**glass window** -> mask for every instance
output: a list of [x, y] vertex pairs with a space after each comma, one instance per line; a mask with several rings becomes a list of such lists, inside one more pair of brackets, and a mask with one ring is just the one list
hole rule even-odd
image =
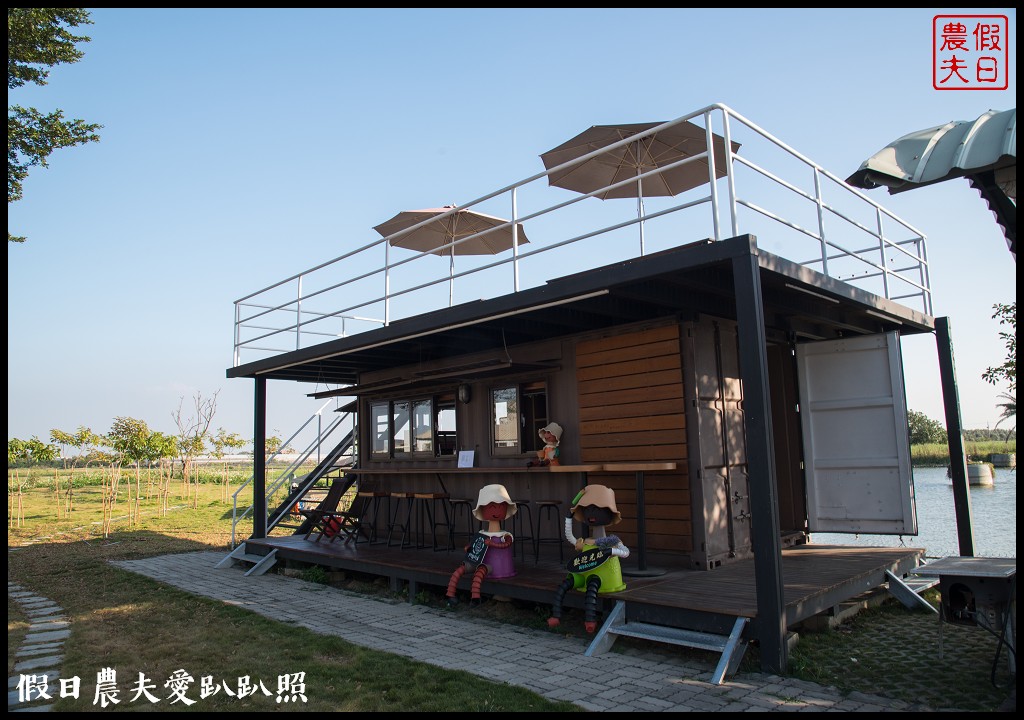
[[389, 457], [389, 403], [373, 403], [370, 407], [370, 422], [372, 447], [371, 452], [373, 457]]
[[431, 400], [417, 400], [413, 405], [412, 427], [413, 431], [413, 453], [428, 453], [433, 455], [433, 417]]
[[522, 443], [524, 452], [531, 452], [541, 449], [543, 442], [539, 436], [539, 431], [549, 423], [547, 405], [546, 386], [542, 383], [534, 383], [521, 386], [521, 406], [523, 434]]
[[495, 454], [519, 454], [520, 424], [518, 386], [492, 389], [493, 446]]
[[415, 400], [378, 401], [370, 404], [371, 457], [378, 460], [399, 457], [422, 456], [436, 457], [457, 455], [455, 393], [451, 392], [434, 398], [423, 398]]
[[549, 423], [546, 384], [541, 381], [492, 389], [493, 450], [494, 454], [523, 454], [538, 450], [543, 444], [539, 437], [539, 430]]
[[392, 424], [393, 453], [396, 457], [400, 455], [410, 454], [412, 450], [412, 443], [410, 417], [410, 403], [406, 401], [393, 403]]
[[456, 417], [456, 408], [454, 398], [446, 396], [440, 396], [437, 402], [436, 425], [436, 456], [452, 456], [456, 454], [457, 450]]

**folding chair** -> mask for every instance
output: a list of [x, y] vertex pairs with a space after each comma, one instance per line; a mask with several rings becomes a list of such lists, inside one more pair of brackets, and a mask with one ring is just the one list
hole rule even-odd
[[325, 538], [332, 541], [340, 537], [347, 542], [351, 540], [359, 528], [359, 515], [354, 514], [355, 507], [345, 510], [338, 510], [338, 506], [343, 496], [353, 483], [343, 476], [334, 480], [327, 494], [318, 506], [313, 509], [300, 509], [301, 514], [305, 517], [308, 526], [304, 539], [309, 540], [312, 534], [317, 533], [315, 542], [319, 542]]

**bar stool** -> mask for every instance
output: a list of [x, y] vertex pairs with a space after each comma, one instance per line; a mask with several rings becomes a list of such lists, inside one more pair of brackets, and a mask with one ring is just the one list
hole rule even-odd
[[[542, 544], [558, 543], [560, 562], [563, 562], [563, 546], [566, 542], [563, 533], [563, 520], [560, 510], [561, 500], [546, 500], [537, 502], [538, 510], [537, 523], [534, 535], [535, 563], [539, 561], [539, 557]], [[555, 524], [555, 535], [543, 535], [545, 517]]]
[[[441, 549], [448, 550], [451, 533], [451, 522], [448, 510], [449, 495], [447, 493], [436, 492], [432, 493], [413, 493], [413, 502], [415, 507], [417, 544], [416, 548], [424, 548], [428, 547], [425, 537], [429, 531], [431, 539], [429, 545], [435, 551]], [[436, 529], [441, 526], [444, 530], [445, 543], [443, 548], [439, 548]], [[439, 503], [444, 515], [443, 523], [437, 511]]]
[[526, 554], [526, 542], [530, 542], [531, 553], [537, 556], [536, 542], [531, 505], [524, 501], [515, 501], [517, 510], [512, 519], [512, 533], [514, 540], [514, 544], [520, 548], [521, 558], [525, 562]]
[[[412, 516], [414, 493], [401, 491], [393, 491], [389, 493], [389, 498], [393, 506], [388, 525], [387, 546], [391, 548], [395, 530], [399, 528], [402, 532], [401, 540], [398, 544], [403, 548], [410, 546], [410, 524]], [[403, 504], [404, 506], [404, 517], [403, 514]]]
[[[466, 535], [466, 545], [476, 533], [473, 524], [475, 519], [473, 514], [474, 506], [474, 501], [467, 498], [449, 498], [449, 504], [451, 512], [451, 523], [449, 537], [449, 546], [452, 551], [461, 547], [456, 542], [456, 536]], [[464, 531], [458, 530], [459, 520], [464, 515]]]
[[[357, 501], [362, 503], [364, 510], [364, 515], [360, 520], [361, 524], [364, 520], [368, 526], [367, 540], [368, 544], [379, 544], [386, 541], [380, 538], [378, 525], [382, 503], [386, 505], [384, 519], [390, 519], [390, 493], [377, 489], [365, 489], [357, 492]], [[357, 532], [356, 542], [359, 543], [359, 536]]]

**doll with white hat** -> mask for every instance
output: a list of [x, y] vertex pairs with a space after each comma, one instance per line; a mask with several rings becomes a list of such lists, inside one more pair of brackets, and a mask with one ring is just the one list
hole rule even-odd
[[[619, 558], [629, 558], [630, 552], [617, 536], [606, 534], [605, 528], [621, 522], [621, 514], [616, 507], [614, 491], [603, 485], [587, 485], [574, 499], [564, 522], [564, 536], [577, 552], [568, 564], [569, 573], [557, 590], [548, 624], [552, 628], [559, 626], [565, 593], [572, 588], [585, 593], [584, 612], [585, 628], [590, 634], [596, 630], [598, 595], [625, 590]], [[572, 529], [573, 520], [583, 523], [591, 531], [592, 537], [575, 538]]]
[[505, 487], [499, 484], [492, 484], [484, 487], [480, 490], [476, 507], [472, 513], [479, 520], [487, 523], [487, 529], [477, 533], [466, 547], [466, 558], [452, 574], [447, 589], [447, 604], [452, 607], [458, 603], [456, 593], [458, 582], [467, 571], [474, 572], [471, 587], [471, 604], [475, 605], [481, 603], [481, 587], [485, 578], [499, 579], [515, 576], [513, 545], [513, 535], [501, 528], [501, 523], [514, 515], [518, 507], [511, 499]]
[[537, 460], [528, 462], [528, 467], [560, 465], [560, 461], [559, 457], [560, 453], [559, 447], [560, 441], [563, 431], [562, 427], [556, 422], [552, 422], [538, 431], [539, 436], [545, 444], [544, 447], [537, 451]]

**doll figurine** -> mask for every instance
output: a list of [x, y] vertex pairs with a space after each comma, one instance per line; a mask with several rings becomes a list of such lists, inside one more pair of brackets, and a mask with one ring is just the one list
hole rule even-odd
[[528, 462], [528, 467], [541, 467], [553, 465], [560, 465], [559, 454], [560, 456], [559, 445], [563, 430], [559, 424], [553, 422], [538, 431], [541, 439], [545, 444], [543, 448], [537, 451], [537, 460]]
[[[630, 551], [615, 535], [606, 535], [605, 528], [621, 522], [621, 513], [616, 509], [614, 491], [604, 485], [588, 485], [575, 497], [564, 522], [564, 532], [566, 540], [573, 545], [577, 553], [568, 563], [569, 574], [557, 589], [548, 625], [553, 628], [559, 626], [565, 593], [571, 588], [587, 593], [584, 607], [585, 630], [592, 634], [596, 629], [598, 594], [620, 592], [626, 588], [622, 578], [619, 558], [629, 558]], [[576, 539], [572, 533], [572, 523], [574, 519], [589, 526], [592, 537]]]
[[513, 545], [513, 535], [501, 528], [501, 523], [514, 515], [517, 510], [516, 504], [511, 500], [505, 486], [498, 484], [484, 486], [479, 492], [477, 505], [473, 513], [478, 520], [488, 523], [487, 530], [478, 532], [466, 547], [466, 558], [452, 574], [447, 589], [447, 604], [450, 608], [458, 603], [456, 595], [458, 582], [467, 571], [472, 571], [471, 605], [478, 605], [481, 601], [481, 587], [485, 578], [501, 579], [515, 576]]

